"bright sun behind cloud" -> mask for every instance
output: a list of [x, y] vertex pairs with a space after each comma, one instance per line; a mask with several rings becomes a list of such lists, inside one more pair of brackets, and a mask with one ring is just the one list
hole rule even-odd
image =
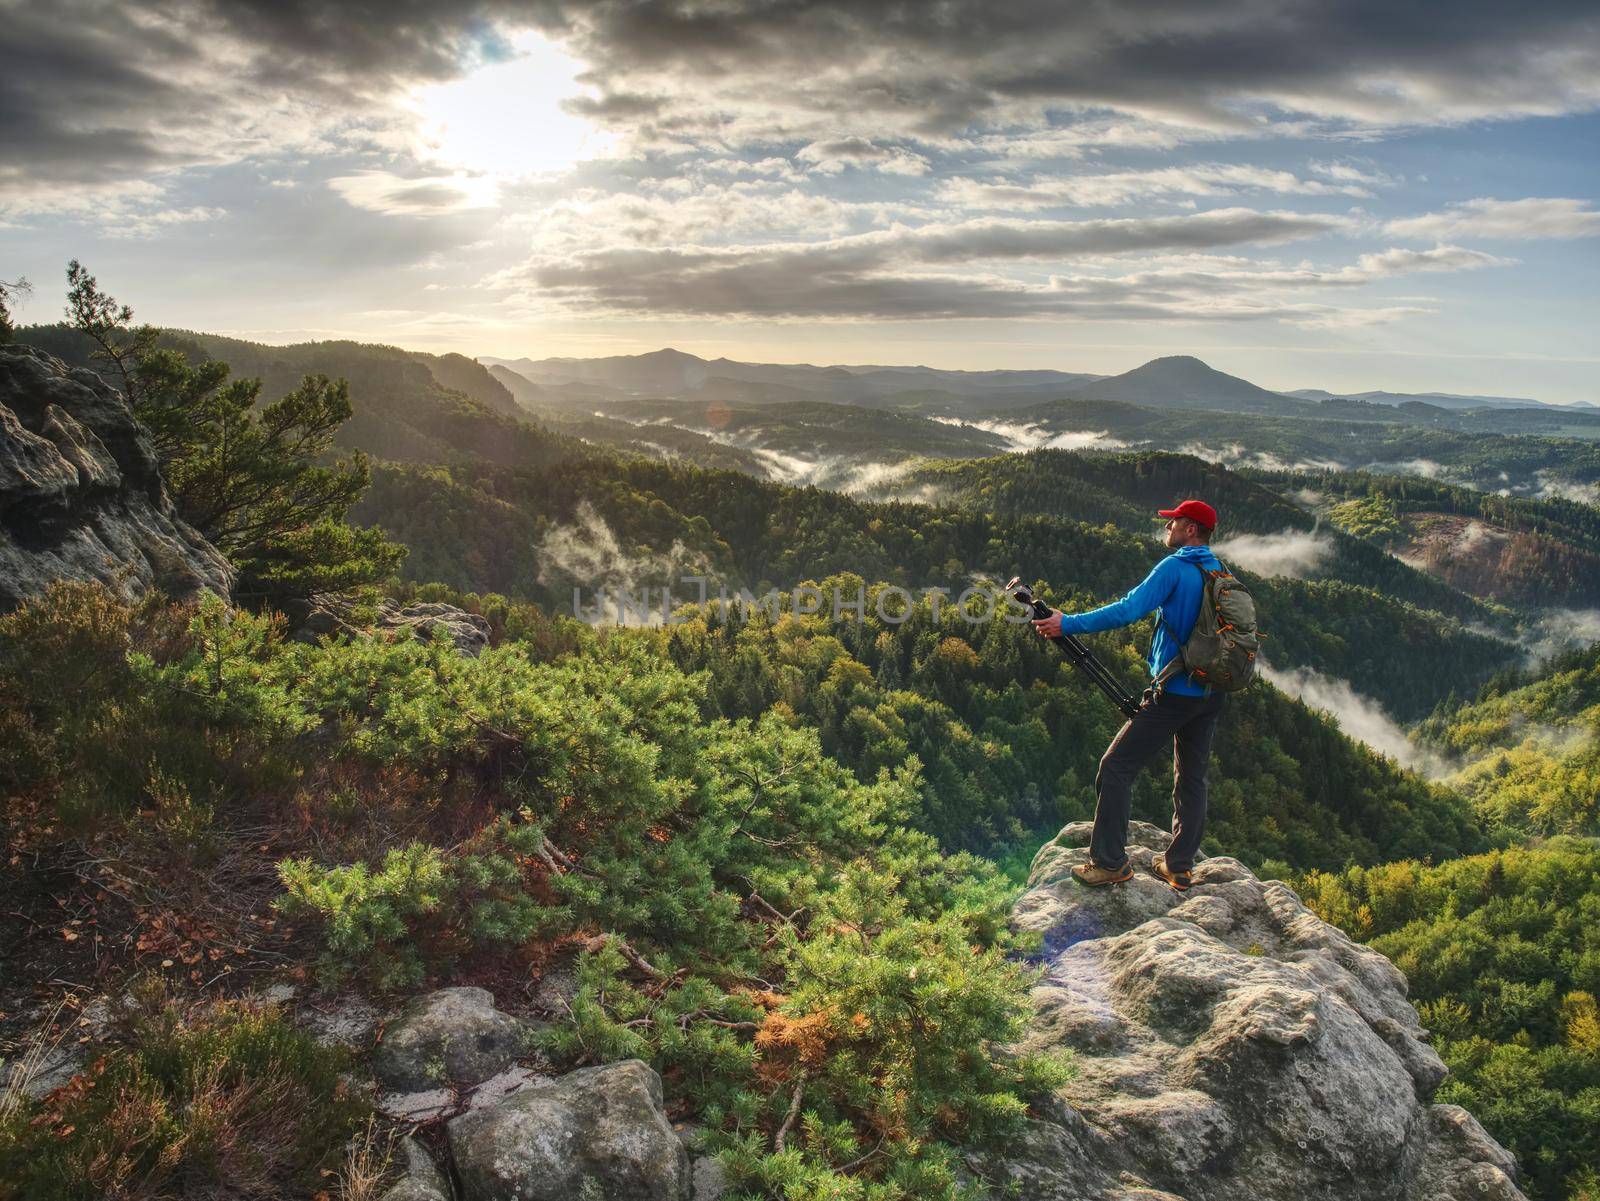
[[560, 173], [585, 160], [605, 154], [611, 139], [561, 104], [584, 93], [576, 78], [583, 65], [549, 40], [535, 33], [522, 33], [511, 38], [516, 57], [488, 64], [458, 80], [414, 88], [410, 102], [421, 120], [420, 134], [427, 158], [457, 169], [504, 177]]

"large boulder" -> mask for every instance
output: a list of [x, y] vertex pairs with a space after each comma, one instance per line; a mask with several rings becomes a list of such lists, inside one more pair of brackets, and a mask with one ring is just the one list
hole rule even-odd
[[469, 1112], [449, 1122], [449, 1143], [465, 1201], [620, 1201], [689, 1201], [691, 1180], [688, 1154], [665, 1117], [660, 1078], [645, 1063], [634, 1060], [574, 1071], [552, 1081], [526, 1088], [493, 1106]]
[[164, 487], [153, 446], [121, 394], [93, 372], [69, 367], [43, 351], [23, 345], [0, 345], [0, 611], [7, 611], [40, 594], [57, 581], [102, 582], [130, 601], [155, 588], [176, 599], [188, 599], [206, 588], [226, 598], [233, 586], [228, 562], [205, 538], [179, 518]]
[[493, 996], [483, 988], [457, 987], [439, 990], [413, 999], [386, 1027], [371, 1063], [381, 1085], [396, 1092], [410, 1093], [456, 1085], [474, 1086], [498, 1075], [529, 1051], [532, 1026], [495, 1008]]
[[973, 1158], [973, 1167], [990, 1179], [1016, 1180], [1030, 1199], [1169, 1197], [1183, 1201], [1219, 1201], [1245, 1196], [1271, 1201], [1327, 1196], [1347, 1201], [1443, 1201], [1447, 1198], [1520, 1201], [1514, 1160], [1462, 1109], [1430, 1102], [1446, 1071], [1408, 1001], [1405, 977], [1386, 958], [1317, 918], [1282, 881], [1261, 881], [1234, 858], [1214, 857], [1197, 862], [1192, 890], [1176, 893], [1148, 871], [1170, 836], [1153, 826], [1134, 822], [1128, 844], [1137, 874], [1126, 884], [1092, 889], [1078, 884], [1069, 869], [1087, 858], [1089, 823], [1075, 823], [1040, 850], [1012, 919], [1017, 928], [1040, 933], [1044, 976], [1033, 991], [1036, 1015], [1026, 1049], [1071, 1048], [1078, 1074], [1004, 1150]]

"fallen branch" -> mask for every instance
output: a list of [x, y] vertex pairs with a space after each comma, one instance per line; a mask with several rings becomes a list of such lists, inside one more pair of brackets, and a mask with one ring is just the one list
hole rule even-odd
[[756, 888], [753, 880], [746, 876], [739, 877], [750, 889], [748, 900], [756, 905], [774, 919], [779, 922], [786, 925], [793, 925], [800, 916], [806, 911], [806, 907], [802, 906], [789, 914], [785, 915], [762, 896]]
[[541, 845], [534, 851], [549, 870], [551, 875], [577, 874], [589, 879], [599, 879], [599, 876], [580, 867], [549, 840], [547, 836], [541, 835]]
[[543, 852], [553, 858], [569, 871], [579, 871], [577, 865], [548, 839], [548, 837], [543, 837]]
[[535, 852], [548, 869], [551, 875], [564, 874], [551, 854], [551, 845], [546, 838]]
[[759, 1023], [744, 1021], [731, 1021], [717, 1018], [704, 1008], [680, 1015], [676, 1020], [681, 1029], [686, 1029], [691, 1022], [701, 1020], [721, 1028], [755, 1030], [760, 1028]]

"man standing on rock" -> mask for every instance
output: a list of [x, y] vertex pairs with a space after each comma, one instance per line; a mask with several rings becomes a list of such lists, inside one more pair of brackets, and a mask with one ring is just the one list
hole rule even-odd
[[1171, 843], [1153, 860], [1152, 872], [1176, 890], [1192, 885], [1191, 869], [1202, 837], [1207, 803], [1206, 769], [1225, 695], [1179, 671], [1163, 673], [1191, 634], [1200, 611], [1206, 576], [1201, 569], [1224, 570], [1208, 546], [1218, 518], [1212, 505], [1191, 498], [1158, 515], [1167, 518], [1165, 544], [1175, 552], [1158, 562], [1146, 578], [1118, 601], [1071, 616], [1056, 611], [1032, 624], [1043, 637], [1091, 633], [1130, 625], [1160, 610], [1148, 657], [1152, 686], [1144, 691], [1137, 714], [1122, 726], [1102, 757], [1096, 780], [1097, 804], [1087, 863], [1073, 867], [1073, 874], [1085, 885], [1109, 885], [1132, 879], [1132, 865], [1126, 848], [1133, 782], [1140, 770], [1169, 744], [1174, 746], [1174, 806]]

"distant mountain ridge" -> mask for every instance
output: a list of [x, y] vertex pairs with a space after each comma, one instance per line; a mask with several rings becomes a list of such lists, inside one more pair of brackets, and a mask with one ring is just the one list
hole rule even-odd
[[[480, 355], [483, 365], [514, 374], [542, 393], [542, 401], [560, 404], [604, 389], [620, 396], [721, 398], [763, 403], [812, 398], [875, 406], [891, 405], [953, 413], [971, 408], [975, 400], [990, 413], [1054, 399], [1114, 400], [1165, 407], [1318, 416], [1322, 401], [1353, 400], [1394, 408], [1407, 404], [1425, 404], [1452, 411], [1475, 409], [1593, 409], [1590, 404], [1558, 405], [1527, 398], [1440, 393], [1400, 393], [1378, 390], [1350, 394], [1313, 388], [1279, 392], [1215, 369], [1192, 355], [1161, 356], [1116, 376], [1042, 369], [962, 371], [911, 365], [831, 365], [750, 363], [725, 358], [707, 359], [669, 347], [644, 354], [585, 358], [509, 359]], [[527, 403], [536, 403], [532, 391], [515, 389]]]
[[1074, 398], [1117, 401], [1161, 407], [1264, 412], [1285, 415], [1315, 415], [1314, 404], [1264, 389], [1243, 379], [1216, 370], [1193, 356], [1169, 356], [1152, 360], [1124, 374], [1081, 384], [1068, 395]]
[[1558, 409], [1570, 407], [1593, 408], [1585, 402], [1576, 402], [1575, 406], [1556, 405], [1529, 398], [1524, 398], [1431, 392], [1419, 393], [1397, 393], [1380, 390], [1351, 393], [1335, 393], [1312, 388], [1289, 391], [1285, 395], [1316, 402], [1334, 399], [1346, 399], [1395, 406], [1410, 402], [1417, 402], [1455, 410], [1474, 408], [1551, 408]]
[[[635, 395], [680, 396], [713, 390], [727, 394], [733, 385], [773, 390], [765, 398], [788, 400], [810, 397], [862, 404], [883, 403], [900, 394], [929, 392], [946, 394], [952, 401], [980, 397], [991, 401], [1014, 398], [1018, 405], [1067, 395], [1074, 388], [1102, 377], [1091, 374], [1041, 370], [956, 371], [916, 366], [773, 364], [747, 363], [724, 358], [709, 360], [669, 348], [645, 354], [596, 358], [506, 359], [480, 355], [482, 364], [512, 371], [540, 389], [577, 384], [602, 386]], [[746, 393], [744, 399], [763, 399]]]
[[485, 356], [480, 359], [492, 371], [518, 375], [533, 388], [511, 388], [527, 403], [570, 403], [572, 393], [551, 395], [552, 389], [603, 388], [624, 394], [769, 403], [809, 397], [863, 405], [902, 405], [935, 411], [966, 412], [980, 407], [992, 413], [1056, 399], [1114, 400], [1173, 408], [1316, 415], [1316, 404], [1269, 391], [1243, 379], [1220, 372], [1192, 356], [1163, 356], [1115, 377], [1046, 370], [955, 371], [916, 366], [832, 366], [751, 364], [725, 359], [707, 360], [669, 348], [641, 355], [586, 359], [508, 360]]

